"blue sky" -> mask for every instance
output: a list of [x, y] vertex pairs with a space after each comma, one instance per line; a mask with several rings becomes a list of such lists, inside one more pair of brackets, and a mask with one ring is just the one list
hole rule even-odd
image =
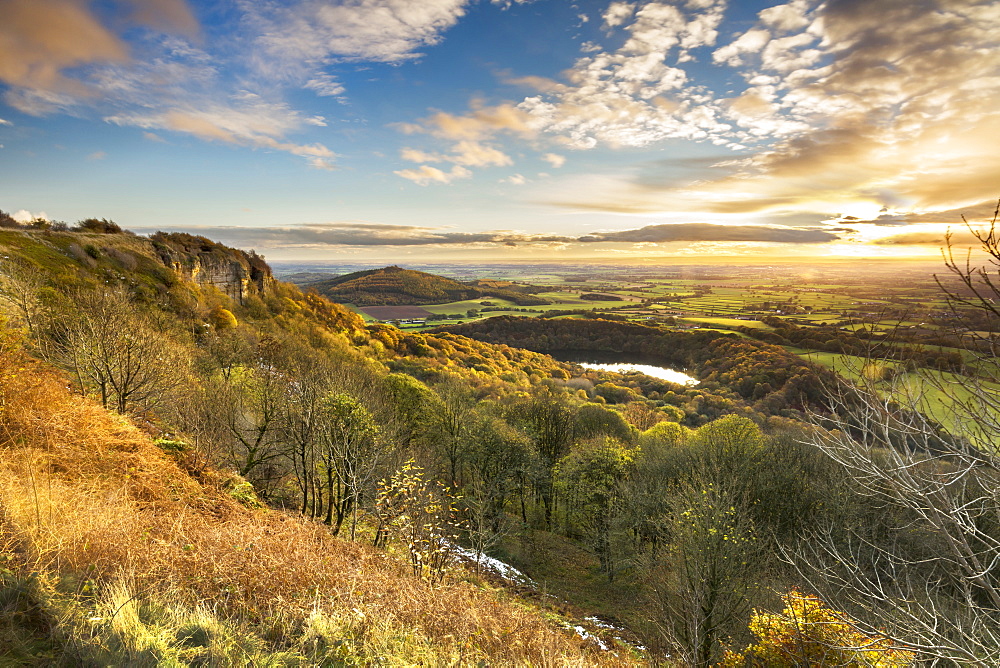
[[223, 0], [0, 0], [0, 207], [22, 218], [40, 216], [72, 222], [88, 216], [108, 217], [135, 231], [186, 230], [259, 251], [274, 259], [335, 259], [349, 261], [518, 260], [759, 257], [882, 257], [935, 255], [948, 225], [989, 219], [1000, 191], [1000, 4], [967, 0], [794, 0], [790, 2], [494, 0]]

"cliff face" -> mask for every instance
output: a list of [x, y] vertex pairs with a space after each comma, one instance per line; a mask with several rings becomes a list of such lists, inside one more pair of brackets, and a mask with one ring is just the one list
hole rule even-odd
[[245, 298], [252, 294], [266, 295], [271, 291], [274, 281], [271, 269], [263, 259], [255, 253], [230, 248], [201, 237], [180, 233], [168, 234], [158, 233], [151, 237], [158, 255], [163, 263], [178, 273], [181, 278], [204, 285], [210, 285], [242, 304]]

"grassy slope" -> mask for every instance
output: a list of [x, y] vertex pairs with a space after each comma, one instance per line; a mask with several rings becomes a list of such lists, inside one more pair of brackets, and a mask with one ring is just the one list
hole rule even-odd
[[460, 580], [436, 588], [406, 573], [400, 561], [370, 547], [333, 538], [325, 528], [284, 513], [240, 504], [240, 481], [199, 464], [192, 454], [175, 461], [127, 420], [67, 391], [62, 379], [8, 346], [0, 349], [0, 495], [3, 511], [0, 533], [0, 645], [8, 656], [31, 662], [42, 652], [64, 661], [106, 664], [211, 661], [227, 664], [335, 661], [433, 665], [485, 661], [496, 665], [552, 662], [565, 665], [621, 664], [626, 659], [592, 655], [575, 636], [553, 626], [529, 607]]
[[864, 357], [828, 352], [806, 350], [801, 348], [785, 347], [790, 351], [810, 361], [826, 366], [852, 382], [861, 382], [865, 374], [871, 376], [868, 380], [878, 377], [885, 368], [897, 371], [891, 381], [875, 381], [871, 387], [903, 404], [915, 407], [954, 433], [970, 433], [974, 435], [978, 432], [971, 416], [981, 411], [995, 413], [995, 409], [979, 398], [979, 392], [988, 391], [994, 396], [1000, 395], [1000, 388], [991, 382], [981, 381], [979, 386], [974, 386], [970, 379], [954, 373], [922, 368], [915, 371], [904, 371], [901, 363], [890, 360], [868, 360]]
[[[450, 665], [483, 662], [492, 664], [617, 665], [633, 663], [631, 657], [604, 655], [530, 605], [462, 576], [436, 588], [412, 576], [400, 559], [369, 546], [333, 538], [325, 527], [280, 512], [246, 506], [253, 498], [240, 478], [208, 468], [190, 452], [171, 457], [126, 419], [68, 392], [64, 380], [18, 351], [0, 324], [0, 664], [27, 665], [57, 663], [106, 665], [216, 663], [220, 665], [342, 663], [349, 665]], [[81, 242], [81, 235], [27, 235], [14, 232], [0, 237], [0, 246], [47, 272], [76, 282], [90, 274], [68, 245]], [[95, 245], [133, 251], [141, 268], [153, 261], [142, 238], [93, 234]], [[92, 271], [97, 275], [114, 267], [103, 252]]]

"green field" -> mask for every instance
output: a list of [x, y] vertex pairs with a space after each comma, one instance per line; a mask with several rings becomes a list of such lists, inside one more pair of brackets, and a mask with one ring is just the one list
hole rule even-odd
[[678, 322], [713, 326], [723, 328], [730, 328], [747, 327], [753, 329], [771, 330], [772, 328], [762, 322], [755, 320], [747, 320], [731, 318], [717, 317], [684, 317], [682, 318], [676, 318]]
[[[900, 371], [901, 363], [885, 360], [870, 360], [863, 357], [826, 352], [808, 351], [800, 348], [786, 347], [789, 351], [833, 370], [845, 378], [854, 382], [863, 381], [884, 397], [890, 397], [902, 405], [914, 407], [941, 424], [953, 433], [977, 433], [976, 421], [986, 412], [992, 413], [993, 419], [1000, 419], [1000, 409], [985, 405], [980, 396], [984, 393], [996, 400], [1000, 393], [1000, 385], [985, 381], [976, 381], [958, 374], [922, 368], [915, 371]], [[898, 370], [891, 380], [878, 380], [884, 369]]]

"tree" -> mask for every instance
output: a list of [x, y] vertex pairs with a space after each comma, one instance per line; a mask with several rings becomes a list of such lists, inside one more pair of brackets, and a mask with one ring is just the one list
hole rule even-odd
[[488, 410], [479, 408], [472, 416], [466, 457], [470, 475], [464, 488], [462, 501], [467, 522], [467, 536], [478, 557], [496, 545], [510, 531], [506, 508], [508, 501], [515, 491], [521, 491], [526, 474], [534, 468], [534, 454], [528, 436]]
[[76, 298], [77, 310], [73, 313], [50, 314], [48, 336], [43, 346], [49, 360], [67, 369], [76, 377], [82, 393], [96, 393], [105, 408], [112, 408], [122, 413], [151, 410], [168, 399], [169, 392], [187, 381], [185, 370], [189, 362], [163, 333], [161, 326], [136, 311], [123, 294], [107, 291], [80, 293]]
[[[814, 422], [826, 428], [814, 431], [811, 442], [844, 468], [855, 491], [899, 512], [902, 520], [886, 540], [876, 541], [859, 529], [842, 532], [836, 526], [816, 531], [790, 558], [815, 588], [839, 605], [864, 612], [863, 626], [884, 628], [884, 634], [912, 648], [920, 659], [979, 666], [1000, 666], [1000, 456], [1000, 403], [996, 389], [1000, 376], [997, 351], [1000, 322], [1000, 231], [996, 227], [999, 204], [988, 232], [969, 228], [977, 240], [984, 265], [973, 264], [971, 250], [964, 262], [956, 259], [949, 234], [944, 263], [952, 279], [936, 277], [950, 304], [958, 334], [977, 358], [960, 379], [925, 370], [917, 383], [897, 376], [886, 383], [861, 375], [857, 388], [831, 388], [831, 413], [813, 415]], [[934, 403], [947, 409], [948, 431], [926, 417], [934, 391]]]
[[231, 311], [220, 306], [216, 306], [208, 313], [208, 319], [211, 325], [218, 331], [228, 330], [237, 327], [238, 321]]
[[623, 417], [618, 411], [601, 406], [597, 404], [587, 403], [578, 409], [575, 416], [574, 432], [576, 437], [585, 439], [600, 436], [611, 436], [623, 442], [632, 442], [633, 438], [633, 430]]
[[271, 337], [265, 336], [256, 342], [248, 357], [228, 374], [210, 380], [206, 385], [205, 403], [212, 408], [204, 414], [205, 419], [216, 424], [216, 430], [222, 441], [227, 463], [236, 468], [240, 475], [250, 480], [265, 498], [270, 495], [273, 485], [282, 474], [279, 464], [285, 453], [281, 430], [286, 412], [290, 379], [282, 359], [284, 355], [282, 343]]
[[39, 300], [39, 292], [45, 285], [43, 272], [35, 266], [17, 258], [7, 258], [0, 266], [0, 299], [10, 304], [19, 315], [30, 335], [34, 334], [42, 310]]
[[512, 417], [522, 424], [532, 439], [539, 457], [539, 474], [537, 482], [538, 491], [544, 507], [544, 527], [547, 529], [551, 527], [555, 501], [555, 467], [559, 460], [567, 454], [574, 434], [574, 412], [564, 393], [542, 386], [534, 391], [532, 395], [517, 403], [513, 408]]
[[590, 441], [577, 444], [569, 454], [560, 460], [555, 473], [557, 488], [567, 501], [566, 508], [567, 522], [572, 524], [587, 537], [599, 559], [601, 570], [613, 581], [618, 565], [614, 557], [612, 530], [622, 510], [622, 481], [627, 478], [635, 460], [635, 451], [626, 447], [614, 438], [598, 437]]
[[316, 354], [302, 356], [294, 368], [295, 381], [288, 385], [287, 401], [283, 402], [283, 415], [281, 421], [281, 439], [285, 444], [284, 452], [289, 461], [299, 488], [301, 513], [315, 518], [323, 513], [323, 486], [320, 473], [320, 450], [326, 415], [324, 408], [326, 398], [335, 385], [336, 369], [330, 361]]
[[475, 405], [475, 397], [470, 386], [457, 376], [449, 375], [432, 387], [440, 400], [429, 404], [428, 425], [433, 435], [435, 449], [443, 461], [450, 485], [459, 485], [461, 478], [461, 468], [469, 417]]
[[750, 609], [749, 596], [763, 576], [763, 555], [754, 525], [744, 508], [745, 500], [737, 497], [727, 488], [689, 482], [680, 485], [672, 496], [670, 521], [667, 527], [671, 541], [668, 553], [662, 557], [647, 557], [643, 562], [643, 574], [653, 606], [659, 613], [659, 630], [668, 642], [676, 647], [686, 665], [707, 666], [720, 657], [722, 639], [728, 636]]
[[[326, 469], [329, 489], [326, 522], [334, 526], [334, 534], [338, 533], [349, 512], [351, 516], [351, 540], [356, 538], [358, 511], [362, 500], [381, 472], [380, 466], [387, 458], [388, 448], [382, 439], [382, 430], [369, 410], [354, 396], [343, 392], [324, 397], [320, 407], [322, 412], [321, 441], [323, 445], [323, 462]], [[335, 478], [340, 487], [335, 487]]]
[[857, 628], [857, 622], [845, 614], [829, 608], [818, 598], [794, 590], [781, 597], [786, 606], [780, 614], [754, 611], [749, 627], [758, 640], [740, 652], [726, 651], [718, 668], [748, 668], [762, 666], [777, 668], [798, 668], [804, 666], [840, 666], [846, 668], [903, 668], [913, 665], [915, 654], [882, 635], [865, 633]]
[[659, 557], [660, 544], [669, 539], [670, 493], [680, 476], [687, 470], [690, 459], [686, 450], [681, 447], [694, 432], [673, 422], [661, 422], [641, 434], [639, 438], [635, 464], [623, 486], [627, 518], [638, 552], [644, 545], [649, 547], [649, 557], [654, 560]]
[[8, 213], [0, 209], [0, 229], [6, 228], [11, 229], [21, 229], [21, 224]]

